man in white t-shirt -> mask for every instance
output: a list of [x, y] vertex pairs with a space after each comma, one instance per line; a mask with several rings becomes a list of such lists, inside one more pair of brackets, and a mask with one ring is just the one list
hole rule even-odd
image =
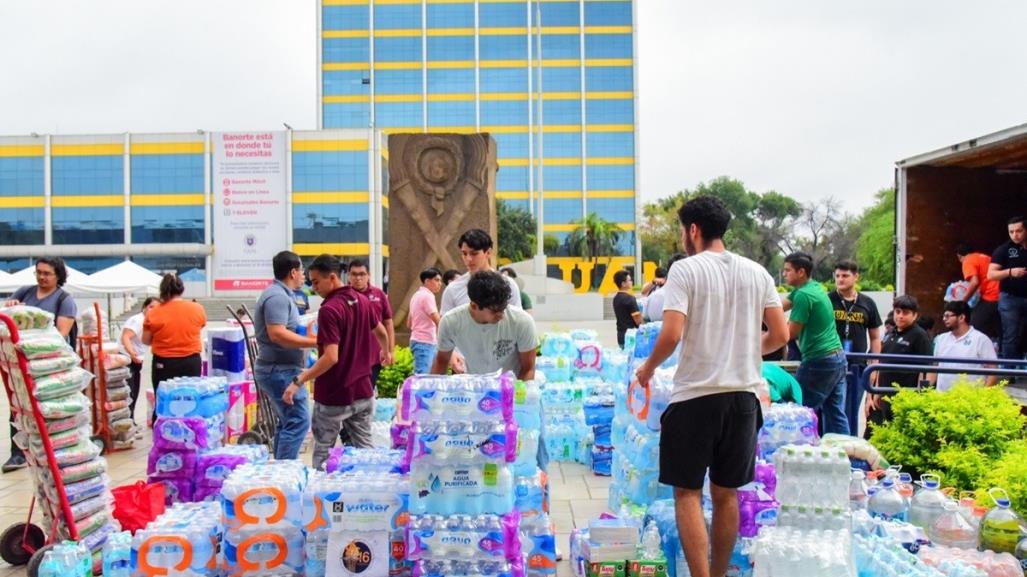
[[[722, 202], [712, 196], [700, 196], [685, 203], [678, 212], [683, 242], [689, 257], [672, 265], [664, 291], [663, 327], [651, 355], [636, 371], [638, 382], [648, 385], [656, 369], [682, 342], [670, 405], [663, 414], [660, 444], [660, 482], [674, 487], [676, 518], [684, 552], [692, 577], [725, 576], [740, 524], [736, 489], [753, 481], [757, 433], [762, 424], [762, 411], [755, 391], [762, 381], [761, 356], [779, 349], [788, 340], [788, 328], [774, 281], [765, 269], [755, 262], [727, 251], [722, 240], [732, 216]], [[713, 503], [712, 544], [711, 551], [702, 506], [702, 487], [708, 469]], [[764, 334], [761, 329], [764, 322], [769, 329]]]
[[[440, 314], [444, 315], [455, 307], [469, 303], [468, 294], [468, 285], [471, 275], [480, 271], [494, 271], [491, 259], [494, 245], [491, 236], [482, 229], [470, 229], [462, 234], [457, 243], [461, 253], [462, 260], [469, 271], [455, 279], [446, 286], [441, 301]], [[521, 305], [520, 291], [514, 279], [504, 276], [511, 290], [509, 306], [520, 309]]]
[[[644, 307], [644, 315], [649, 322], [662, 321], [666, 293], [662, 289], [665, 287], [665, 283], [653, 288], [650, 293]], [[685, 254], [677, 253], [668, 260], [668, 270], [672, 268], [674, 263], [685, 258]]]
[[[949, 331], [938, 335], [934, 342], [934, 356], [944, 358], [963, 358], [989, 360], [997, 358], [993, 343], [988, 336], [971, 326], [971, 311], [966, 301], [952, 301], [945, 304], [942, 320]], [[950, 389], [957, 380], [965, 375], [954, 374], [930, 373], [927, 378], [935, 383], [939, 392], [944, 392]], [[995, 365], [948, 363], [939, 363], [939, 367], [962, 368], [995, 368]], [[985, 380], [986, 386], [993, 386], [997, 381], [997, 376], [988, 376]], [[980, 380], [981, 377], [965, 376], [969, 381]]]
[[120, 351], [131, 358], [130, 371], [130, 413], [134, 422], [135, 414], [135, 407], [139, 397], [141, 382], [141, 372], [145, 358], [149, 353], [150, 347], [142, 342], [143, 325], [145, 318], [149, 311], [159, 306], [160, 302], [156, 297], [147, 297], [144, 301], [140, 312], [128, 318], [124, 324], [120, 339]]

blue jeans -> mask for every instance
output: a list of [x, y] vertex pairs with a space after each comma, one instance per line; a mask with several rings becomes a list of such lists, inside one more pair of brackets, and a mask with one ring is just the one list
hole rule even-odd
[[847, 381], [845, 405], [850, 434], [856, 437], [859, 427], [859, 420], [862, 413], [862, 405], [865, 392], [861, 384], [861, 378], [866, 365], [850, 365], [846, 373], [846, 383]]
[[417, 341], [410, 341], [410, 347], [414, 360], [414, 374], [430, 374], [432, 365], [437, 349], [436, 345]]
[[294, 396], [292, 405], [286, 404], [282, 399], [282, 395], [294, 377], [300, 374], [301, 368], [288, 365], [258, 365], [253, 373], [257, 384], [269, 398], [278, 419], [274, 442], [274, 456], [276, 460], [297, 459], [304, 438], [310, 427], [310, 414], [308, 406], [308, 395], [306, 387], [301, 387]]
[[1027, 298], [1019, 297], [1002, 292], [999, 299], [998, 309], [1002, 326], [1002, 334], [1000, 350], [1002, 359], [1019, 359], [1023, 357], [1020, 348], [1020, 335], [1023, 319], [1027, 314]]
[[821, 411], [821, 427], [825, 433], [849, 434], [849, 424], [846, 415], [846, 359], [844, 352], [840, 350], [825, 357], [802, 360], [796, 376], [803, 392], [803, 405]]

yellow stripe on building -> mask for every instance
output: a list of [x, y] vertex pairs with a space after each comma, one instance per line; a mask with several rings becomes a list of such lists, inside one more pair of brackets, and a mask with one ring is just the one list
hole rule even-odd
[[589, 157], [586, 162], [590, 166], [602, 166], [625, 165], [634, 165], [634, 157]]
[[186, 193], [182, 194], [133, 194], [130, 198], [130, 205], [134, 207], [139, 206], [200, 206], [204, 205], [206, 195], [202, 193]]
[[292, 250], [301, 256], [317, 256], [323, 254], [332, 254], [338, 256], [344, 255], [349, 256], [361, 256], [369, 254], [370, 245], [367, 243], [295, 243]]
[[124, 196], [120, 194], [112, 194], [110, 195], [87, 195], [51, 196], [51, 205], [56, 208], [91, 207], [120, 207], [124, 206]]
[[44, 145], [0, 145], [0, 157], [36, 157], [44, 155]]
[[201, 141], [199, 142], [148, 142], [132, 143], [130, 147], [130, 153], [134, 155], [195, 154], [204, 154], [205, 143]]
[[0, 208], [43, 208], [45, 205], [45, 200], [43, 196], [8, 196], [6, 197], [0, 197]]
[[526, 60], [480, 60], [480, 68], [484, 69], [503, 68], [516, 68], [527, 67], [528, 61]]
[[633, 32], [632, 26], [586, 26], [585, 30], [586, 34], [629, 34]]
[[609, 59], [586, 59], [585, 62], [586, 66], [613, 67], [628, 67], [633, 66], [633, 59], [629, 58], [611, 58]]
[[367, 203], [370, 195], [366, 192], [352, 191], [354, 192], [340, 192], [293, 192], [293, 202], [296, 204], [340, 204]]
[[396, 62], [375, 62], [374, 66], [375, 70], [420, 70], [422, 67], [422, 61], [398, 61]]
[[52, 156], [102, 156], [121, 155], [124, 151], [124, 145], [120, 143], [116, 144], [56, 144], [52, 146], [51, 150]]
[[542, 195], [544, 199], [581, 199], [582, 195], [581, 191], [543, 191]]
[[387, 127], [381, 128], [382, 132], [386, 135], [396, 134], [403, 133], [423, 133], [423, 126], [416, 126], [414, 127]]
[[344, 6], [363, 5], [365, 6], [369, 4], [369, 0], [322, 0], [323, 6]]
[[321, 66], [323, 71], [355, 71], [370, 70], [370, 65], [366, 62], [338, 62], [334, 63], [325, 63]]
[[485, 27], [479, 29], [479, 36], [514, 36], [518, 35], [522, 36], [527, 35], [527, 27]]
[[294, 138], [292, 145], [293, 152], [341, 152], [368, 151], [368, 144], [367, 140], [358, 139], [346, 140], [295, 140]]
[[427, 4], [470, 4], [474, 3], [474, 0], [427, 0]]
[[388, 196], [382, 196], [382, 206], [387, 209], [391, 208], [390, 207], [390, 201]]
[[571, 34], [576, 35], [580, 34], [581, 29], [577, 26], [542, 26], [542, 34], [553, 35], [562, 35]]
[[422, 100], [422, 94], [376, 94], [374, 99], [376, 103], [420, 103]]
[[370, 95], [333, 95], [331, 96], [324, 96], [323, 99], [324, 103], [329, 104], [370, 103]]
[[429, 37], [450, 36], [474, 36], [474, 28], [427, 28], [427, 34]]
[[559, 125], [556, 124], [552, 125], [543, 125], [543, 132], [548, 133], [559, 133], [580, 132], [582, 128], [580, 124], [566, 125]]
[[597, 133], [622, 132], [634, 132], [635, 126], [631, 124], [589, 124], [587, 127], [587, 131]]
[[588, 199], [611, 199], [634, 198], [635, 192], [631, 190], [589, 190], [586, 195]]
[[578, 67], [582, 64], [580, 59], [544, 59], [541, 65], [545, 68], [574, 67]]
[[497, 192], [496, 195], [497, 199], [502, 200], [525, 200], [529, 199], [529, 192]]
[[567, 158], [551, 158], [547, 157], [543, 159], [543, 166], [581, 166], [581, 157]]
[[495, 125], [481, 127], [481, 132], [497, 134], [515, 134], [526, 133], [528, 127], [525, 125], [511, 125], [509, 126]]
[[466, 93], [452, 93], [450, 94], [428, 94], [428, 102], [474, 102], [474, 94]]
[[413, 37], [420, 37], [422, 34], [422, 28], [407, 28], [405, 29], [375, 29], [374, 34], [375, 38]]
[[363, 29], [365, 30], [330, 30], [322, 31], [322, 37], [326, 39], [342, 39], [365, 38], [369, 38], [369, 30]]
[[597, 92], [586, 92], [585, 98], [591, 100], [601, 100], [624, 99], [632, 99], [635, 94], [631, 91], [599, 91]]
[[[572, 232], [578, 228], [581, 224], [569, 223], [564, 224], [545, 224], [542, 229], [547, 232]], [[617, 227], [626, 232], [630, 232], [635, 230], [635, 225], [632, 223], [616, 223]]]
[[[461, 126], [457, 127], [447, 126], [429, 126], [427, 132], [427, 133], [432, 134], [450, 133], [457, 134], [472, 134], [478, 131], [472, 126]], [[422, 132], [420, 129], [416, 132]]]
[[528, 97], [528, 93], [524, 92], [503, 92], [501, 93], [481, 93], [480, 96], [481, 101], [509, 101], [526, 100]]
[[543, 92], [542, 95], [544, 100], [581, 100], [581, 92]]
[[507, 158], [505, 159], [501, 158], [497, 160], [500, 167], [524, 167], [529, 166], [529, 159], [525, 158]]
[[428, 69], [474, 69], [474, 60], [437, 61], [433, 61], [429, 60], [427, 64]]

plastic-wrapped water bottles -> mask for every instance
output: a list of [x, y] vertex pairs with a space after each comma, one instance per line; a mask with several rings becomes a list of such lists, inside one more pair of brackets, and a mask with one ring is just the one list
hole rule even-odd
[[442, 561], [420, 561], [414, 564], [413, 571], [413, 577], [515, 577], [523, 574], [522, 562], [511, 563], [503, 561], [474, 561], [444, 560]]
[[[960, 577], [1022, 577], [1023, 573], [1019, 563], [1015, 557], [1008, 553], [996, 553], [990, 550], [984, 551], [936, 546], [921, 548], [918, 553], [919, 558], [928, 566], [940, 568], [948, 576], [956, 575]], [[963, 573], [950, 572], [953, 567], [958, 567]], [[968, 568], [978, 571], [974, 573], [966, 572]]]
[[547, 509], [546, 496], [546, 485], [545, 474], [536, 467], [536, 471], [530, 476], [518, 476], [515, 481], [515, 508], [526, 517], [542, 515]]
[[758, 434], [758, 445], [763, 459], [770, 460], [778, 449], [788, 444], [799, 445], [816, 445], [818, 437], [816, 415], [811, 409], [792, 403], [775, 403], [763, 411], [764, 423]]
[[622, 351], [615, 349], [603, 349], [603, 366], [600, 374], [603, 380], [609, 383], [617, 384], [622, 386], [627, 383], [628, 377], [629, 356]]
[[313, 472], [303, 492], [303, 514], [302, 525], [308, 532], [341, 524], [350, 529], [365, 531], [394, 531], [400, 529], [407, 514], [410, 489], [410, 481], [403, 475], [379, 472], [358, 472], [326, 474], [322, 472]]
[[850, 471], [848, 458], [842, 450], [802, 446], [788, 445], [775, 453], [774, 462], [778, 477], [776, 492], [778, 500], [783, 504], [792, 504], [799, 505], [849, 508], [848, 491], [850, 483]]
[[513, 466], [513, 472], [515, 476], [528, 476], [533, 474], [537, 465], [537, 454], [539, 449], [540, 437], [540, 431], [536, 429], [534, 430], [526, 430], [522, 428], [518, 430], [517, 439], [517, 452], [516, 459]]
[[541, 350], [542, 356], [551, 357], [561, 356], [566, 357], [571, 357], [575, 355], [577, 347], [571, 334], [567, 333], [546, 333], [543, 338]]
[[304, 569], [304, 557], [305, 539], [300, 527], [280, 525], [275, 527], [257, 526], [247, 526], [236, 530], [226, 531], [224, 538], [224, 563], [230, 574], [239, 576], [288, 577], [301, 573]]
[[83, 544], [70, 541], [64, 541], [45, 553], [38, 570], [39, 577], [93, 577], [93, 563], [91, 551]]
[[469, 514], [504, 514], [514, 507], [514, 492], [512, 471], [507, 464], [484, 463], [474, 465], [412, 466], [410, 477], [412, 487], [410, 507], [412, 514], [434, 513], [444, 515]]
[[585, 419], [586, 424], [591, 425], [611, 424], [614, 414], [615, 399], [611, 393], [606, 395], [597, 395], [586, 397], [583, 404]]
[[555, 575], [557, 568], [555, 537], [550, 519], [545, 513], [534, 517], [526, 518], [522, 523], [519, 536], [523, 552], [526, 559], [526, 576], [531, 577]]
[[126, 530], [111, 535], [103, 546], [102, 553], [102, 572], [105, 577], [131, 577], [132, 571], [132, 534]]
[[521, 516], [517, 511], [502, 516], [492, 515], [469, 515], [441, 516], [437, 515], [415, 516], [411, 518], [406, 531], [406, 552], [408, 560], [443, 560], [449, 558], [467, 560], [504, 560], [512, 561], [520, 559], [522, 549], [518, 528]]
[[[942, 573], [926, 565], [915, 556], [893, 541], [878, 535], [864, 535], [858, 534], [853, 536], [853, 550], [855, 563], [859, 577], [943, 577]], [[965, 573], [962, 577], [971, 577]]]
[[515, 461], [517, 448], [517, 425], [513, 423], [455, 422], [447, 422], [413, 423], [410, 433], [412, 437], [408, 444], [406, 462], [422, 461], [427, 464], [443, 465], [452, 464], [507, 463]]
[[401, 450], [387, 449], [362, 449], [347, 445], [343, 447], [336, 447], [331, 450], [325, 464], [325, 471], [329, 473], [363, 472], [402, 473], [406, 471], [406, 452]]
[[250, 525], [273, 525], [281, 523], [298, 527], [302, 525], [302, 495], [306, 480], [306, 468], [298, 461], [274, 461], [258, 465], [243, 465], [234, 470], [224, 482], [221, 490], [226, 530], [235, 529]]
[[856, 570], [851, 547], [852, 536], [849, 531], [817, 530], [807, 531], [784, 527], [768, 527], [754, 540], [751, 555], [755, 565], [754, 577], [772, 577], [790, 575], [806, 577], [825, 577], [856, 576]]
[[425, 422], [434, 420], [477, 421], [493, 422], [498, 418], [508, 422], [513, 420], [514, 379], [511, 372], [501, 375], [419, 375], [408, 378], [404, 385], [402, 406], [404, 419]]
[[514, 395], [514, 417], [519, 428], [523, 431], [539, 430], [542, 426], [541, 391], [541, 384], [536, 381], [519, 381], [515, 384]]
[[872, 516], [888, 520], [894, 520], [907, 521], [909, 505], [899, 492], [894, 479], [886, 477], [879, 486], [877, 491], [868, 500], [868, 511]]
[[151, 575], [170, 574], [175, 571], [195, 576], [213, 577], [219, 574], [221, 565], [219, 552], [222, 532], [220, 506], [215, 503], [189, 503], [174, 505], [144, 529], [137, 532], [132, 540], [132, 562], [134, 575]]
[[570, 357], [564, 356], [539, 356], [536, 361], [536, 371], [544, 376], [547, 382], [561, 382], [570, 380], [573, 372], [573, 362]]
[[227, 383], [225, 377], [179, 377], [160, 383], [157, 393], [157, 416], [174, 417], [199, 417], [206, 418], [225, 413], [228, 407], [228, 401], [226, 389]]
[[915, 492], [911, 500], [909, 515], [909, 522], [926, 530], [930, 528], [935, 520], [944, 510], [945, 503], [950, 500], [940, 491], [940, 479], [937, 475], [927, 474], [921, 476], [920, 484], [921, 489]]

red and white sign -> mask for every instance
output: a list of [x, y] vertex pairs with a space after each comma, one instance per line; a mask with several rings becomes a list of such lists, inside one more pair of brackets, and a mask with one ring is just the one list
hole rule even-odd
[[214, 133], [213, 186], [215, 199], [213, 207], [213, 262], [214, 288], [216, 293], [237, 295], [260, 292], [273, 281], [272, 258], [277, 253], [288, 248], [288, 224], [286, 220], [287, 189], [285, 131], [248, 133]]

